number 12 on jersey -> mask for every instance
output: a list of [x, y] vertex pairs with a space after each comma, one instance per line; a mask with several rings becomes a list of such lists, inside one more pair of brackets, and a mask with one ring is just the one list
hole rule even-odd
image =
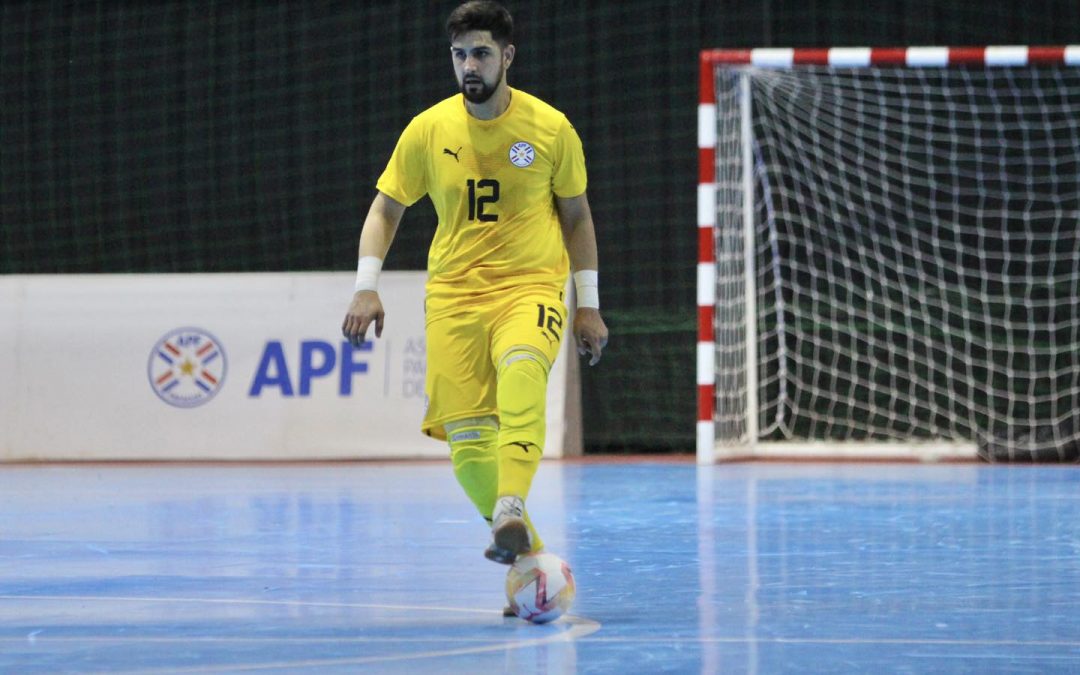
[[499, 200], [499, 181], [492, 179], [482, 179], [478, 180], [468, 179], [467, 184], [468, 192], [469, 220], [478, 220], [482, 222], [494, 222], [498, 220], [498, 215], [493, 213], [485, 213], [485, 206], [493, 204]]

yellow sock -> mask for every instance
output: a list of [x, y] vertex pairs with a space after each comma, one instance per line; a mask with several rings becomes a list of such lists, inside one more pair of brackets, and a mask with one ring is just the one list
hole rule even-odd
[[528, 350], [516, 350], [509, 353], [503, 358], [498, 370], [497, 401], [499, 412], [498, 457], [498, 496], [514, 495], [526, 499], [540, 461], [545, 437], [545, 412], [548, 366], [538, 354]]
[[[528, 495], [542, 455], [546, 423], [545, 412], [548, 366], [544, 358], [530, 350], [512, 350], [503, 358], [498, 370], [497, 403], [499, 410], [498, 461], [498, 496], [515, 495], [525, 499]], [[526, 509], [524, 518], [530, 531], [533, 551], [541, 550], [544, 544]]]
[[542, 540], [534, 526], [530, 518], [526, 509], [523, 515], [524, 519], [531, 534], [531, 545], [532, 543], [531, 551], [534, 552], [540, 551], [544, 545]]
[[531, 484], [539, 465], [541, 454], [538, 446], [512, 443], [498, 448], [498, 496], [513, 495], [526, 498], [531, 488]]
[[492, 418], [473, 418], [446, 425], [447, 438], [451, 449], [451, 458], [455, 476], [467, 495], [474, 504], [482, 517], [490, 521], [497, 495], [499, 470], [497, 446], [498, 431], [496, 421]]
[[[455, 476], [465, 492], [484, 519], [490, 522], [497, 494], [499, 481], [498, 440], [497, 422], [492, 418], [476, 418], [448, 424], [446, 429], [451, 451], [451, 458]], [[533, 551], [538, 551], [543, 548], [543, 542], [526, 511], [522, 514], [530, 531]]]

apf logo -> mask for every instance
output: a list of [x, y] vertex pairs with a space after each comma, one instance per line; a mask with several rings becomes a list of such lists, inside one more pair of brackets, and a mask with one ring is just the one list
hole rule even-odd
[[148, 364], [148, 376], [153, 390], [163, 401], [177, 407], [190, 408], [204, 404], [216, 395], [223, 385], [227, 369], [225, 353], [219, 340], [203, 329], [187, 327], [170, 331], [158, 341], [151, 352]]
[[[282, 397], [292, 397], [297, 394], [301, 397], [311, 397], [314, 381], [331, 375], [338, 369], [338, 394], [343, 397], [352, 396], [354, 375], [368, 374], [368, 361], [364, 357], [372, 352], [373, 344], [370, 340], [355, 348], [347, 341], [340, 341], [340, 359], [338, 348], [335, 344], [320, 340], [304, 340], [299, 343], [299, 364], [290, 369], [284, 343], [275, 339], [266, 343], [254, 376], [248, 395], [253, 398], [261, 397], [264, 390], [276, 389]], [[296, 387], [293, 386], [292, 372], [297, 374]]]

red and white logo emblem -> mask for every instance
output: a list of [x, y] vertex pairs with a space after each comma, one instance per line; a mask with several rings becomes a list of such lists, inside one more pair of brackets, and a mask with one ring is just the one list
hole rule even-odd
[[219, 341], [207, 331], [196, 328], [181, 328], [169, 332], [158, 341], [151, 352], [148, 364], [148, 374], [151, 386], [160, 399], [173, 406], [189, 408], [204, 404], [216, 395], [224, 383], [227, 367], [225, 353]]

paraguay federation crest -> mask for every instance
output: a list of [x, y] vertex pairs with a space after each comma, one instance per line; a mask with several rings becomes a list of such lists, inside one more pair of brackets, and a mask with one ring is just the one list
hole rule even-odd
[[509, 152], [509, 158], [512, 164], [520, 168], [525, 168], [531, 165], [535, 158], [535, 150], [528, 142], [520, 141], [512, 145]]
[[185, 408], [197, 407], [207, 402], [219, 392], [225, 380], [227, 365], [225, 353], [220, 341], [206, 331], [198, 328], [185, 327], [168, 332], [156, 343], [151, 351], [148, 364], [148, 373], [150, 384], [157, 396], [170, 405]]

